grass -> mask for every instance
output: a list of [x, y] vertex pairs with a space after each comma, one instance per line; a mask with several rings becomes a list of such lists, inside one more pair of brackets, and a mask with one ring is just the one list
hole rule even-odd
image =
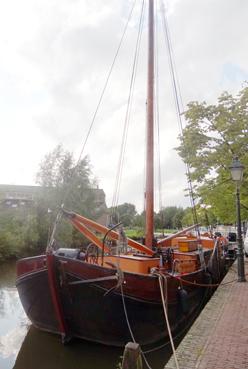
[[[138, 228], [138, 227], [136, 228], [127, 228], [125, 229], [125, 233], [128, 238], [135, 239], [140, 239], [145, 236], [144, 229], [142, 228]], [[160, 234], [159, 235], [171, 233], [175, 233], [176, 231], [172, 229], [156, 229], [155, 232], [156, 235]]]

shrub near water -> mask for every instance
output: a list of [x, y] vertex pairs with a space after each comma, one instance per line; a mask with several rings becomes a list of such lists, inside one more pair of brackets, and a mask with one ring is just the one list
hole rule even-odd
[[37, 220], [35, 215], [25, 211], [22, 209], [2, 209], [0, 216], [0, 261], [7, 259], [20, 257], [34, 252], [37, 247], [38, 237], [37, 224]]

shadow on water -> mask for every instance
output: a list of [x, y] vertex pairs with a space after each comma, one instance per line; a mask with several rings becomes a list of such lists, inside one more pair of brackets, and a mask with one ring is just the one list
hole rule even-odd
[[[63, 346], [59, 336], [40, 331], [31, 325], [26, 316], [21, 305], [17, 291], [15, 287], [15, 262], [0, 265], [0, 369], [52, 369], [56, 368], [65, 369], [114, 369], [119, 368], [119, 364], [123, 353], [123, 349], [110, 347], [79, 340], [73, 340], [70, 344]], [[170, 356], [169, 345], [158, 351], [145, 355], [152, 369], [162, 369]], [[144, 363], [144, 369], [146, 368]]]

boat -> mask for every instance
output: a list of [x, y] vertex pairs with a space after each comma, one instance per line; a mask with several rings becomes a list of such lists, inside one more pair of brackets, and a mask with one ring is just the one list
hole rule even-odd
[[17, 279], [16, 284], [21, 301], [27, 315], [36, 328], [60, 335], [64, 343], [75, 337], [112, 346], [123, 346], [130, 341], [134, 341], [143, 346], [167, 339], [170, 332], [174, 335], [189, 323], [202, 306], [211, 284], [215, 286], [223, 276], [224, 264], [224, 255], [221, 242], [216, 238], [193, 236], [190, 232], [196, 225], [163, 239], [154, 240], [154, 170], [153, 166], [154, 146], [153, 138], [154, 112], [154, 0], [149, 0], [148, 14], [149, 22], [147, 117], [146, 192], [146, 230], [144, 243], [128, 239], [119, 224], [109, 228], [72, 211], [61, 208], [57, 218], [63, 217], [79, 231], [85, 235], [90, 242], [86, 250], [55, 247], [56, 241], [53, 234], [45, 253], [41, 255], [22, 259], [17, 262]]

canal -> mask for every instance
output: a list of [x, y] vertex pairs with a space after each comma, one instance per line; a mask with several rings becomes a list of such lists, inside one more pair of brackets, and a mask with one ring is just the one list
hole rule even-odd
[[[39, 331], [31, 325], [24, 312], [19, 299], [18, 293], [15, 287], [15, 262], [0, 264], [0, 369], [53, 369], [57, 368], [62, 369], [117, 369], [121, 361], [122, 349], [114, 348], [86, 342], [80, 340], [76, 340], [65, 346], [62, 345], [58, 336]], [[162, 369], [170, 356], [170, 351], [168, 345], [161, 349], [145, 355], [152, 369]], [[144, 369], [146, 368], [144, 363]]]

